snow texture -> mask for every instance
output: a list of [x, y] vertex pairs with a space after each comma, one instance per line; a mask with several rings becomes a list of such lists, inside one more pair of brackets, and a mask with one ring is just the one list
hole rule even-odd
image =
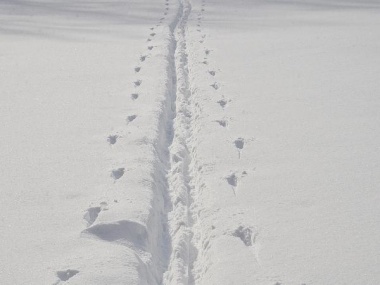
[[380, 132], [380, 53], [380, 2], [368, 0], [235, 0], [29, 0], [15, 1], [0, 1], [0, 66], [1, 106], [0, 175], [1, 187], [0, 284], [143, 285], [209, 285], [213, 284], [266, 285], [309, 285], [380, 284], [380, 191]]

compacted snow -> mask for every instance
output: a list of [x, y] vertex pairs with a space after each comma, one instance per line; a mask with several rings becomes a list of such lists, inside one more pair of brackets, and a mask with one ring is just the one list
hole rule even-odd
[[214, 284], [307, 285], [380, 284], [380, 150], [380, 53], [380, 1], [326, 0], [121, 0], [100, 1], [0, 0], [0, 58], [1, 116], [0, 283], [6, 285], [121, 284], [210, 285]]

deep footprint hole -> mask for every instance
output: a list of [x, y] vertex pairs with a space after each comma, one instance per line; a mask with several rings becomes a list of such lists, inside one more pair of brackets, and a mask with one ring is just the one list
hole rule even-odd
[[134, 100], [138, 99], [139, 95], [140, 94], [134, 93], [132, 94], [131, 95], [132, 100]]
[[112, 170], [111, 175], [112, 178], [116, 180], [120, 179], [124, 174], [125, 170], [125, 168], [117, 168], [119, 169]]
[[56, 274], [58, 278], [62, 281], [66, 281], [73, 277], [74, 276], [80, 272], [78, 270], [66, 269], [68, 270], [61, 271], [57, 271]]
[[109, 143], [109, 144], [113, 145], [118, 141], [116, 140], [120, 137], [117, 135], [112, 135], [108, 136], [107, 140]]
[[128, 124], [129, 123], [133, 121], [137, 118], [137, 115], [131, 115], [127, 117]]
[[227, 105], [227, 101], [223, 99], [216, 102], [223, 108]]
[[244, 147], [244, 140], [243, 138], [239, 138], [234, 141], [235, 147], [239, 149], [240, 150], [242, 150]]
[[100, 206], [98, 207], [93, 207], [89, 208], [84, 216], [84, 219], [87, 221], [88, 225], [89, 226], [93, 224], [96, 220], [98, 216], [102, 209]]
[[246, 246], [252, 246], [253, 242], [252, 238], [253, 232], [251, 228], [241, 226], [237, 228], [233, 234], [236, 237], [240, 238]]
[[233, 187], [237, 187], [238, 182], [238, 178], [234, 172], [233, 174], [232, 174], [226, 178], [227, 181], [229, 185], [231, 185]]
[[216, 120], [216, 121], [219, 125], [223, 127], [227, 127], [227, 121], [223, 120]]
[[216, 90], [217, 90], [221, 87], [220, 86], [216, 81], [215, 83], [210, 86], [212, 87]]

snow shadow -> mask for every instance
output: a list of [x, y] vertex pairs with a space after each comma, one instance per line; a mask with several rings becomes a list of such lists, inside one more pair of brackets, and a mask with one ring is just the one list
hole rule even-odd
[[136, 222], [127, 220], [123, 220], [118, 222], [110, 223], [104, 223], [95, 225], [83, 231], [83, 233], [92, 235], [102, 240], [110, 242], [128, 243], [132, 246], [142, 249], [145, 249], [148, 237], [146, 227]]
[[324, 10], [339, 9], [380, 9], [380, 1], [368, 0], [359, 1], [355, 0], [270, 0], [265, 2], [268, 4], [285, 5], [297, 6], [301, 8], [312, 9]]
[[4, 34], [20, 36], [27, 36], [47, 38], [55, 38], [72, 40], [81, 39], [81, 36], [89, 36], [105, 35], [109, 37], [123, 35], [127, 26], [149, 25], [155, 22], [158, 14], [162, 12], [162, 3], [146, 0], [131, 0], [127, 1], [115, 0], [106, 1], [96, 0], [92, 1], [86, 0], [70, 0], [66, 1], [62, 0], [5, 0], [0, 2], [0, 35]]
[[[380, 9], [380, 2], [376, 0], [364, 0], [360, 1], [354, 0], [268, 0], [264, 1], [260, 0], [256, 0], [252, 1], [248, 0], [239, 0], [235, 1], [225, 0], [214, 0], [212, 4], [212, 5], [228, 8], [230, 12], [235, 10], [240, 7], [241, 8], [251, 8], [255, 7], [257, 8], [261, 8], [265, 6], [270, 6], [277, 5], [282, 6], [297, 7], [303, 9], [316, 9], [320, 10], [343, 9]], [[208, 14], [212, 13], [212, 11], [207, 11]]]
[[[204, 19], [206, 25], [209, 24], [218, 29], [234, 30], [255, 29], [261, 30], [266, 27], [276, 27], [308, 25], [315, 25], [319, 26], [333, 23], [336, 19], [330, 15], [330, 22], [326, 23], [326, 19], [307, 17], [305, 12], [347, 12], [356, 10], [369, 12], [378, 13], [380, 9], [380, 1], [370, 0], [356, 1], [358, 0], [269, 0], [265, 1], [261, 0], [238, 0], [234, 1], [226, 0], [213, 0], [209, 5], [214, 7], [214, 9], [209, 9]], [[246, 25], [241, 24], [246, 21]]]

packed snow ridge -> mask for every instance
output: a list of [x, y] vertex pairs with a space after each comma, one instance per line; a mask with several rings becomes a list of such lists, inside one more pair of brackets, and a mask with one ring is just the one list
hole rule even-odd
[[194, 151], [192, 143], [192, 136], [196, 127], [196, 122], [194, 116], [196, 112], [190, 88], [188, 62], [186, 35], [186, 27], [189, 15], [191, 12], [191, 6], [187, 0], [181, 0], [179, 3], [178, 13], [175, 21], [172, 26], [171, 35], [175, 49], [171, 59], [172, 65], [172, 77], [175, 81], [173, 93], [173, 104], [175, 111], [174, 118], [172, 122], [173, 135], [173, 139], [169, 148], [170, 156], [170, 168], [168, 174], [168, 189], [171, 202], [171, 209], [168, 215], [169, 230], [171, 242], [171, 254], [168, 269], [164, 276], [164, 284], [192, 284], [194, 281], [191, 273], [193, 260], [196, 258], [196, 251], [193, 247], [192, 240], [194, 234], [193, 229], [192, 207], [196, 206], [191, 194], [194, 189], [193, 181], [195, 173], [194, 169]]

